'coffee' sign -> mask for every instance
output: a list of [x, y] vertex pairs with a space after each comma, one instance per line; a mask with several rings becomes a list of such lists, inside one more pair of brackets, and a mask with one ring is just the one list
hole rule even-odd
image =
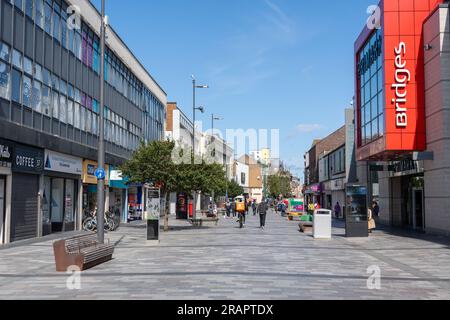
[[44, 168], [44, 150], [26, 146], [22, 145], [16, 145], [13, 160], [13, 171], [19, 172], [39, 174], [43, 172]]

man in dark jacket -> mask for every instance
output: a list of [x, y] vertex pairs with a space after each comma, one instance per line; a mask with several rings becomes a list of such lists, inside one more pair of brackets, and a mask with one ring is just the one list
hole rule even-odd
[[258, 206], [258, 211], [260, 218], [260, 228], [264, 230], [265, 229], [265, 225], [268, 208], [267, 202], [264, 198], [261, 203]]

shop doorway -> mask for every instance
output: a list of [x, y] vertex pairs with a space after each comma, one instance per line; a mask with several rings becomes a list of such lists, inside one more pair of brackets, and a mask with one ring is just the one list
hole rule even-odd
[[420, 230], [424, 230], [425, 229], [424, 218], [424, 193], [423, 189], [415, 188], [413, 188], [412, 205], [413, 221], [413, 225], [414, 229]]
[[75, 217], [77, 193], [77, 181], [70, 179], [44, 177], [43, 210], [43, 234], [44, 236], [49, 234], [61, 232], [71, 231], [75, 230]]
[[0, 176], [0, 243], [5, 243], [5, 238], [4, 240], [5, 232], [5, 218], [6, 220], [5, 214], [6, 202], [5, 198], [6, 190], [6, 179], [4, 176]]
[[420, 175], [418, 176], [408, 176], [402, 177], [401, 187], [402, 201], [402, 226], [412, 229], [420, 231], [424, 230], [425, 226], [425, 219], [424, 196], [424, 177]]

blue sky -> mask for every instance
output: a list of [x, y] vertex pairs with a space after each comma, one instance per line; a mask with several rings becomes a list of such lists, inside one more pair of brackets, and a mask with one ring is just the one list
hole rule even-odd
[[[294, 172], [300, 175], [303, 169], [303, 154], [310, 146], [313, 139], [323, 137], [344, 124], [344, 108], [348, 107], [354, 93], [353, 60], [353, 43], [367, 20], [367, 7], [377, 2], [373, 0], [318, 1], [294, 0], [126, 0], [106, 0], [106, 9], [112, 26], [167, 93], [169, 101], [176, 101], [188, 116], [192, 115], [192, 91], [190, 75], [194, 74], [200, 83], [211, 85], [210, 89], [200, 91], [197, 97], [198, 105], [206, 106], [206, 114], [196, 116], [204, 121], [204, 129], [210, 129], [211, 112], [225, 118], [216, 123], [215, 127], [222, 130], [243, 128], [280, 129], [280, 156]], [[93, 0], [94, 4], [99, 5], [100, 0]]]

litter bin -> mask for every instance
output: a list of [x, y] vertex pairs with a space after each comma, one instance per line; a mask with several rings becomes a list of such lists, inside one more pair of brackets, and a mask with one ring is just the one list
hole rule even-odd
[[332, 210], [318, 209], [314, 211], [313, 234], [314, 238], [321, 239], [331, 239], [332, 237]]

